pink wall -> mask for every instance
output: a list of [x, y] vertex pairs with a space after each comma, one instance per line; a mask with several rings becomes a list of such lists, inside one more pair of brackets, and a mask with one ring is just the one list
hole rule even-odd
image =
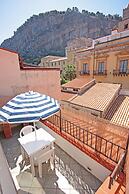
[[60, 95], [60, 70], [56, 68], [49, 69], [43, 68], [28, 68], [20, 69], [19, 62], [19, 57], [17, 53], [15, 53], [2, 49], [0, 49], [0, 106], [2, 106], [9, 99], [20, 93], [25, 92], [31, 90], [46, 94], [58, 99]]

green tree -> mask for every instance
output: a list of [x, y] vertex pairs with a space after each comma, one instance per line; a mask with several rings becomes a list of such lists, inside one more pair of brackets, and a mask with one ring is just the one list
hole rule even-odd
[[68, 80], [64, 80], [66, 79], [62, 76], [61, 77], [61, 85], [62, 85], [68, 82]]
[[72, 10], [74, 12], [79, 12], [79, 9], [77, 7], [73, 7]]
[[90, 12], [90, 16], [95, 16], [95, 13], [94, 12]]
[[75, 66], [72, 64], [67, 64], [64, 70], [63, 76], [65, 80], [69, 80], [70, 81], [76, 77], [76, 75]]
[[96, 12], [96, 16], [97, 16], [101, 18], [105, 17], [106, 16], [102, 13], [98, 11]]
[[118, 14], [114, 14], [116, 15], [113, 15], [113, 18], [117, 20], [121, 20], [121, 16], [118, 15]]

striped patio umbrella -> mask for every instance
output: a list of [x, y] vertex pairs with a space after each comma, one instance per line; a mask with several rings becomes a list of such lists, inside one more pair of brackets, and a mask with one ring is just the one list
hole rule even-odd
[[53, 98], [52, 98], [49, 96], [35, 92], [31, 91], [29, 92], [23, 93], [19, 95], [18, 95], [11, 100], [5, 105], [0, 109], [0, 122], [17, 123], [22, 123], [35, 122], [40, 120], [41, 119], [45, 119], [51, 116], [60, 110], [59, 103]]

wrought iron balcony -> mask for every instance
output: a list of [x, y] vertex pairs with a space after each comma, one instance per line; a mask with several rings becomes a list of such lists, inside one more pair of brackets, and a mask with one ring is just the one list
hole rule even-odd
[[95, 75], [107, 75], [107, 70], [100, 71], [98, 70], [94, 70], [93, 73]]
[[118, 76], [116, 75], [120, 76], [125, 75], [123, 76], [127, 75], [125, 76], [129, 75], [129, 69], [125, 70], [127, 71], [122, 71], [114, 69], [113, 71], [113, 75], [114, 75]]
[[[79, 143], [83, 143], [83, 149], [84, 147], [85, 146], [91, 148], [91, 149], [107, 158], [116, 163], [119, 161], [120, 157], [125, 150], [125, 148], [118, 145], [109, 140], [106, 139], [88, 130], [88, 128], [82, 128], [78, 125], [58, 115], [54, 115], [50, 117], [44, 122], [43, 120], [43, 123], [49, 127], [54, 130], [59, 134], [60, 134], [68, 140], [67, 137], [68, 136], [70, 142], [71, 142], [78, 147], [78, 144]], [[77, 142], [75, 141], [78, 140], [78, 142], [77, 144], [73, 142]], [[81, 149], [81, 148], [79, 145], [79, 149]], [[116, 151], [113, 151], [114, 150]]]
[[81, 72], [80, 70], [80, 75], [90, 75], [90, 71], [88, 70], [86, 71], [82, 70]]

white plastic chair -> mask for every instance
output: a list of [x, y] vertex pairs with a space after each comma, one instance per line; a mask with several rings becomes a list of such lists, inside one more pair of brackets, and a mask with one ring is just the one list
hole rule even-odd
[[40, 150], [35, 154], [33, 158], [34, 162], [35, 165], [39, 165], [38, 166], [39, 177], [42, 178], [42, 165], [44, 162], [48, 162], [49, 158], [50, 160], [50, 164], [52, 171], [54, 168], [54, 147], [51, 148], [51, 146], [47, 146], [46, 148]]
[[33, 126], [30, 125], [23, 127], [20, 132], [20, 137], [21, 137], [28, 134], [29, 133], [36, 130], [37, 129]]
[[[37, 129], [33, 126], [29, 125], [24, 127], [23, 127], [20, 132], [20, 137], [24, 137], [22, 136], [26, 135], [31, 132], [36, 130]], [[23, 148], [22, 146], [21, 148], [21, 152], [23, 160], [27, 161], [29, 161], [29, 158], [27, 154]], [[28, 163], [30, 162], [26, 162]]]

